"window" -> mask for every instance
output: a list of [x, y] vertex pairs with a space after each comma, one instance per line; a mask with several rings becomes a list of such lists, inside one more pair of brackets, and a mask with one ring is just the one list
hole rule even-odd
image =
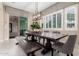
[[43, 22], [42, 24], [42, 29], [43, 27]]
[[50, 29], [51, 27], [51, 15], [49, 15], [48, 18], [48, 23]]
[[49, 19], [47, 15], [46, 18], [46, 28], [49, 28], [49, 24], [48, 21]]
[[57, 28], [61, 28], [61, 13], [58, 13], [57, 16]]
[[76, 30], [77, 28], [77, 17], [78, 19], [77, 12], [77, 5], [72, 5], [74, 6], [71, 6], [67, 8], [65, 8], [65, 22], [66, 22], [65, 26], [66, 30]]
[[54, 14], [53, 17], [53, 28], [56, 28], [56, 14]]
[[50, 28], [57, 29], [61, 29], [63, 24], [62, 22], [63, 20], [63, 11], [61, 10], [59, 11], [58, 11], [52, 14], [44, 16], [43, 19], [43, 24], [45, 28]]
[[51, 28], [51, 15], [47, 15], [46, 18], [46, 28]]
[[51, 20], [49, 20], [49, 28], [51, 28]]
[[53, 12], [52, 18], [53, 16], [52, 23], [53, 24], [52, 27], [57, 30], [59, 29], [62, 29], [63, 27], [63, 10], [59, 10], [61, 11], [58, 11], [54, 13]]
[[43, 17], [41, 25], [42, 28], [45, 28], [45, 22], [44, 24], [45, 20], [45, 17]]
[[75, 25], [74, 21], [75, 23], [75, 16], [74, 9], [71, 9], [67, 11], [67, 28], [73, 28]]
[[[78, 21], [78, 8], [77, 10], [78, 6], [77, 4], [66, 8], [62, 10], [60, 10], [51, 14], [44, 16], [44, 19], [43, 24], [46, 29], [49, 28], [53, 28], [54, 31], [54, 29], [57, 30], [63, 30], [61, 29], [65, 28], [65, 30], [76, 30], [77, 29]], [[63, 13], [64, 13], [64, 14], [63, 15]], [[64, 16], [64, 17], [63, 18], [63, 16]]]
[[44, 30], [46, 27], [46, 16], [43, 16], [41, 23], [41, 26]]

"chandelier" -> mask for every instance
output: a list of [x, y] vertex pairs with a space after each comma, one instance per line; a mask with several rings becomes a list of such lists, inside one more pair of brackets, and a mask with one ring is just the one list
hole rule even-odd
[[33, 15], [33, 19], [34, 21], [39, 20], [41, 19], [41, 15], [40, 14], [41, 12], [38, 12], [38, 2], [35, 2], [35, 11]]

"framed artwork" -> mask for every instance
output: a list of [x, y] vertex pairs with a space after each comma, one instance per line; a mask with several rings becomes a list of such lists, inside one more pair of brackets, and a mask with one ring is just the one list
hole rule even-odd
[[9, 32], [12, 32], [12, 23], [9, 23]]

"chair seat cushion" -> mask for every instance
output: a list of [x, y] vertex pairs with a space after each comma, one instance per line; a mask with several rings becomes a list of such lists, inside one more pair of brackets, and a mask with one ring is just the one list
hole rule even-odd
[[40, 45], [35, 42], [22, 40], [19, 40], [19, 44], [26, 54], [34, 52], [41, 49], [42, 47]]
[[34, 42], [27, 42], [24, 46], [24, 51], [27, 53], [35, 52], [36, 51], [42, 48], [41, 47], [39, 44], [38, 44]]
[[63, 48], [61, 47], [65, 44], [61, 42], [57, 42], [53, 44], [52, 48], [56, 49]]

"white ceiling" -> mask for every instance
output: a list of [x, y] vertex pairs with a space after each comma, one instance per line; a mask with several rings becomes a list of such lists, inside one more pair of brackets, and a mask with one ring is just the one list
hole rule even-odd
[[[35, 2], [4, 2], [3, 4], [7, 6], [13, 7], [19, 9], [30, 12], [34, 13], [35, 11]], [[38, 2], [38, 10], [39, 12], [43, 10], [56, 3], [57, 2]]]

